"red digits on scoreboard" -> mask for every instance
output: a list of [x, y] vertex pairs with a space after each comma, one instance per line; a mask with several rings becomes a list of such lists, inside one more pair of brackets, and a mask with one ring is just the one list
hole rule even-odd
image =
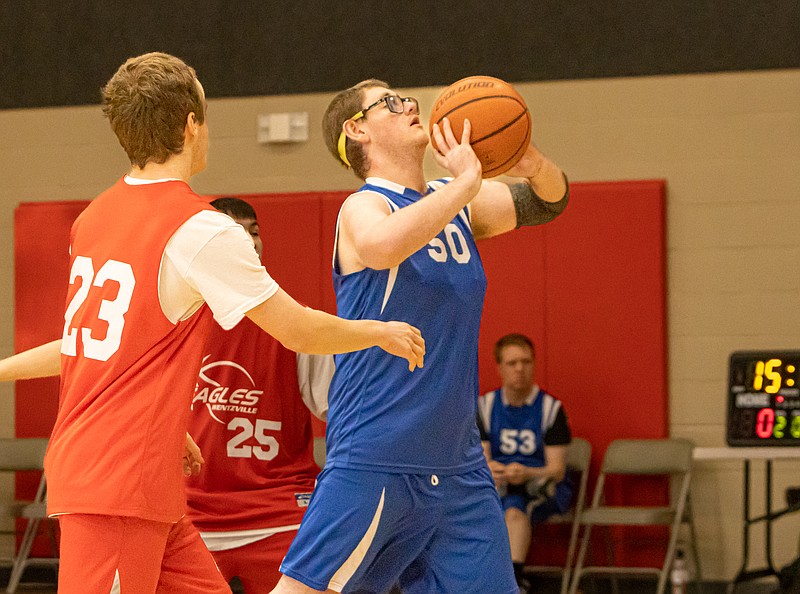
[[755, 430], [756, 434], [759, 438], [766, 439], [771, 437], [775, 420], [775, 412], [770, 408], [765, 408], [760, 410], [757, 417]]

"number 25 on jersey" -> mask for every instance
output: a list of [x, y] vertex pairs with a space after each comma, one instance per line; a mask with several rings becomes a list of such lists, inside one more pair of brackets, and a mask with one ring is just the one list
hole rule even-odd
[[[77, 356], [77, 345], [79, 338], [83, 346], [83, 354], [87, 358], [106, 362], [119, 348], [125, 323], [125, 315], [129, 309], [136, 281], [131, 266], [126, 263], [114, 260], [107, 260], [95, 274], [93, 259], [79, 255], [74, 260], [70, 274], [70, 285], [80, 284], [66, 309], [61, 352], [66, 356]], [[93, 287], [103, 287], [109, 280], [118, 283], [119, 289], [114, 299], [101, 301], [97, 317], [108, 324], [106, 336], [102, 339], [93, 338], [90, 328], [72, 326], [75, 315], [88, 298]]]

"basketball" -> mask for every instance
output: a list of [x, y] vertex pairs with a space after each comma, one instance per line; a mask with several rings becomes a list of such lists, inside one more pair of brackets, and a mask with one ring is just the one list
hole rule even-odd
[[505, 172], [515, 165], [525, 152], [530, 141], [532, 126], [529, 112], [524, 100], [512, 86], [504, 81], [490, 76], [470, 76], [454, 83], [442, 91], [434, 104], [430, 120], [431, 141], [436, 149], [436, 144], [432, 134], [433, 124], [438, 124], [441, 130], [443, 117], [448, 117], [455, 137], [460, 140], [463, 129], [463, 120], [468, 118], [472, 126], [470, 143], [482, 165], [484, 178], [494, 177]]

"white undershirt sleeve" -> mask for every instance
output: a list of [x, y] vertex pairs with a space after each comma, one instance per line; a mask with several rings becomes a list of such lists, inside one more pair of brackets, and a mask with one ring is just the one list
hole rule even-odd
[[192, 217], [177, 230], [167, 244], [162, 261], [159, 282], [159, 296], [165, 316], [174, 323], [188, 318], [206, 301], [216, 320], [225, 329], [233, 328], [243, 317], [245, 313], [275, 294], [279, 287], [259, 261], [251, 240], [243, 228], [222, 212], [202, 211]]
[[311, 355], [303, 353], [297, 353], [297, 363], [298, 383], [303, 401], [311, 412], [319, 419], [325, 421], [327, 417], [328, 403], [328, 391], [335, 368], [333, 355]]

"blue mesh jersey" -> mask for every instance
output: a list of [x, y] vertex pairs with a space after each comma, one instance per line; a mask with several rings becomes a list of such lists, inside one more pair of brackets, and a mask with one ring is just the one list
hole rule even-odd
[[[419, 328], [426, 342], [425, 367], [409, 372], [407, 362], [376, 347], [336, 356], [336, 371], [329, 391], [326, 466], [359, 469], [379, 469], [384, 472], [457, 474], [485, 466], [476, 419], [478, 387], [478, 336], [486, 285], [486, 278], [465, 207], [430, 243], [390, 270], [367, 269], [341, 276], [334, 249], [333, 277], [339, 317], [350, 319], [402, 320]], [[369, 178], [359, 191], [381, 194], [393, 212], [423, 199], [420, 193], [383, 179]], [[428, 182], [428, 194], [443, 185], [447, 180]]]
[[[545, 445], [567, 445], [570, 441], [569, 430], [561, 406], [561, 402], [534, 385], [526, 402], [521, 406], [509, 406], [500, 389], [480, 396], [479, 403], [480, 418], [489, 437], [492, 459], [505, 464], [515, 462], [531, 467], [545, 467]], [[554, 440], [547, 435], [551, 430], [557, 436]]]

